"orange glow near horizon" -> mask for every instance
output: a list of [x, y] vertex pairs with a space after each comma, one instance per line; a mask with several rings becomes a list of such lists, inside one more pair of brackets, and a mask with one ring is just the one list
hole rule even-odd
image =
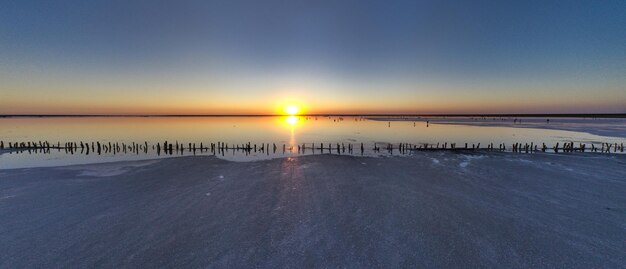
[[[308, 108], [308, 104], [303, 103], [300, 98], [288, 97], [287, 98], [283, 97], [278, 97], [273, 100], [267, 102], [268, 104], [273, 103], [274, 108], [273, 113], [275, 115], [293, 116], [298, 115], [302, 115], [310, 112]], [[265, 110], [260, 105], [257, 110]]]
[[[507, 98], [501, 96], [477, 97], [462, 95], [449, 97], [425, 95], [419, 96], [409, 96], [392, 102], [382, 101], [376, 96], [344, 99], [299, 93], [300, 98], [282, 97], [280, 93], [252, 100], [225, 96], [217, 98], [209, 98], [202, 96], [170, 96], [166, 94], [156, 94], [152, 96], [137, 96], [131, 93], [125, 98], [120, 98], [116, 95], [105, 95], [101, 98], [80, 98], [75, 96], [57, 95], [52, 96], [44, 94], [22, 99], [16, 92], [0, 98], [0, 114], [10, 115], [21, 114], [43, 115], [47, 114], [88, 115], [253, 115], [299, 115], [322, 114], [403, 114], [474, 113], [531, 113], [537, 111], [544, 113], [564, 113], [568, 112], [587, 113], [599, 112], [610, 113], [623, 113], [624, 99], [616, 98], [605, 100], [606, 95], [598, 94], [589, 97], [585, 96], [585, 101], [572, 101], [566, 104], [555, 104], [554, 97], [537, 100], [530, 96], [515, 96]], [[298, 100], [306, 100], [306, 104]]]

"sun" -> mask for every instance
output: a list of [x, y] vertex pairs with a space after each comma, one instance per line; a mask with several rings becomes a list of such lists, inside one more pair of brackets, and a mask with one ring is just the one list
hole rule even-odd
[[299, 108], [297, 106], [293, 105], [290, 105], [285, 108], [285, 112], [289, 115], [295, 115], [299, 112]]

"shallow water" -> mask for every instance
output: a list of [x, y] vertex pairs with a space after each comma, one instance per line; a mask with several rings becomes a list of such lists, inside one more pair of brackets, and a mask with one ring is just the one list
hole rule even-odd
[[[7, 146], [8, 142], [47, 141], [54, 145], [67, 142], [138, 143], [149, 143], [148, 152], [117, 154], [80, 154], [80, 148], [72, 154], [54, 149], [47, 153], [25, 152], [0, 154], [0, 168], [34, 167], [143, 159], [169, 156], [152, 149], [153, 145], [167, 141], [171, 143], [179, 142], [187, 147], [188, 143], [195, 143], [198, 148], [202, 142], [205, 148], [212, 143], [226, 143], [230, 146], [251, 143], [251, 145], [276, 144], [278, 150], [250, 152], [233, 150], [215, 154], [225, 159], [243, 161], [309, 154], [329, 153], [327, 151], [314, 150], [297, 151], [298, 145], [315, 143], [315, 147], [332, 145], [331, 153], [336, 154], [336, 144], [354, 145], [353, 155], [361, 155], [360, 144], [364, 143], [364, 151], [362, 155], [371, 156], [394, 154], [383, 150], [378, 152], [372, 150], [375, 144], [383, 148], [389, 143], [395, 144], [406, 143], [418, 145], [444, 143], [456, 143], [458, 147], [480, 143], [482, 148], [491, 143], [496, 145], [503, 143], [510, 147], [514, 143], [533, 143], [537, 145], [544, 143], [550, 147], [557, 143], [570, 142], [592, 144], [626, 142], [625, 138], [603, 136], [582, 132], [536, 128], [518, 128], [507, 126], [492, 126], [445, 124], [427, 124], [419, 119], [404, 121], [371, 120], [361, 117], [293, 117], [88, 117], [32, 118], [0, 118], [0, 138]], [[195, 155], [213, 155], [215, 153], [198, 150]], [[593, 123], [593, 119], [579, 121], [580, 125]], [[185, 150], [182, 155], [187, 156], [195, 153]], [[577, 123], [567, 120], [568, 127]], [[552, 124], [558, 124], [559, 119], [552, 119]], [[287, 150], [283, 152], [283, 144]]]
[[626, 118], [577, 118], [559, 117], [555, 118], [537, 117], [524, 117], [518, 118], [504, 117], [417, 117], [378, 117], [373, 119], [392, 121], [409, 121], [413, 120], [428, 121], [439, 124], [457, 124], [480, 126], [497, 126], [521, 128], [528, 128], [551, 129], [585, 132], [602, 136], [619, 137], [626, 138]]

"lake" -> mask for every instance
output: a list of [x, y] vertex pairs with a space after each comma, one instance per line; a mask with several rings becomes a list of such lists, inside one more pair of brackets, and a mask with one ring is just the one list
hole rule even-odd
[[[385, 147], [389, 144], [431, 145], [456, 143], [457, 147], [462, 147], [466, 143], [471, 146], [480, 143], [482, 148], [493, 142], [496, 146], [503, 142], [509, 149], [513, 143], [533, 143], [538, 146], [544, 143], [550, 147], [558, 143], [570, 142], [600, 145], [602, 143], [620, 144], [625, 142], [624, 135], [610, 136], [593, 134], [581, 130], [607, 129], [613, 126], [624, 127], [626, 123], [623, 119], [551, 119], [549, 123], [544, 119], [528, 119], [532, 126], [516, 126], [512, 118], [477, 120], [472, 118], [369, 118], [353, 116], [344, 117], [334, 116], [298, 116], [208, 117], [14, 117], [0, 118], [0, 139], [7, 147], [9, 142], [47, 141], [53, 145], [75, 142], [87, 144], [93, 142], [127, 144], [148, 144], [147, 152], [129, 153], [110, 152], [98, 154], [81, 152], [80, 146], [74, 153], [54, 149], [44, 153], [32, 151], [13, 152], [0, 155], [0, 168], [33, 167], [144, 159], [175, 156], [190, 156], [195, 152], [186, 150], [171, 155], [157, 152], [155, 145], [165, 143], [181, 143], [186, 149], [191, 142], [208, 148], [212, 144], [223, 143], [231, 147], [257, 144], [257, 151], [231, 150], [216, 153], [209, 150], [196, 150], [195, 155], [216, 155], [227, 160], [244, 161], [308, 154], [336, 154], [336, 145], [340, 144], [342, 148], [351, 145], [355, 149], [350, 155], [377, 156], [395, 155], [399, 152], [375, 151], [374, 147]], [[312, 150], [322, 143], [326, 149], [331, 144], [331, 151]], [[298, 152], [297, 146], [312, 147]], [[568, 130], [556, 130], [547, 128], [560, 128], [559, 123]], [[360, 151], [361, 142], [364, 146], [364, 152]], [[261, 144], [267, 145], [260, 152]], [[272, 150], [275, 143], [277, 150]], [[585, 127], [578, 130], [577, 126]]]

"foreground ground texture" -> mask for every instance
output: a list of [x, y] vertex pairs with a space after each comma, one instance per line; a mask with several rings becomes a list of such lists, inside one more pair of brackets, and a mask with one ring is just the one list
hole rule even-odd
[[575, 154], [447, 153], [430, 152], [402, 158], [365, 158], [323, 155], [240, 163], [205, 157], [185, 157], [159, 160], [49, 168], [0, 170], [0, 268], [153, 267], [292, 267], [504, 267], [617, 268], [626, 266], [626, 155]]

